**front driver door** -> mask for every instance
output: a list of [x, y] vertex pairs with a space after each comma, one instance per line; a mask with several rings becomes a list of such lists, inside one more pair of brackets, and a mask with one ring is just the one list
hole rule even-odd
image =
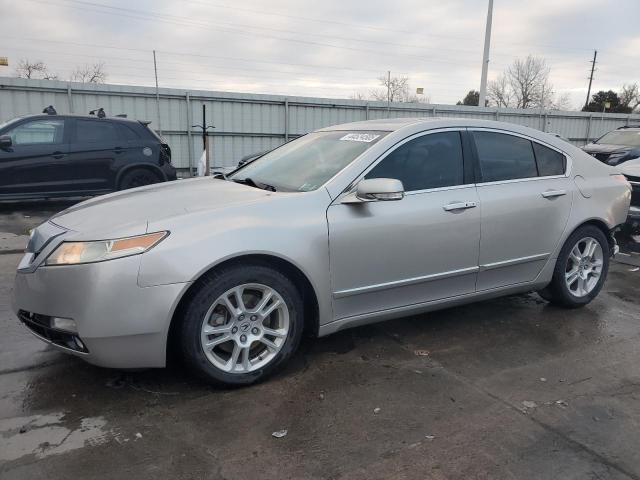
[[64, 191], [64, 166], [67, 160], [68, 148], [68, 129], [65, 125], [69, 122], [62, 118], [51, 117], [24, 121], [3, 134], [10, 137], [12, 141], [12, 146], [0, 150], [0, 195], [9, 195], [14, 196], [53, 193]]
[[463, 133], [454, 129], [415, 136], [402, 142], [363, 175], [364, 178], [394, 178], [403, 181], [406, 194], [402, 200], [372, 202], [357, 204], [341, 204], [340, 197], [327, 210], [329, 233], [330, 263], [335, 319], [339, 319], [452, 297], [474, 292], [477, 272], [480, 228], [480, 215], [477, 195], [470, 168], [465, 168], [463, 149]]

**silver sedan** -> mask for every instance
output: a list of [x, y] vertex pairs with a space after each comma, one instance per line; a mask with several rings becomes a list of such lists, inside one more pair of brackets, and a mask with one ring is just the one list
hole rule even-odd
[[324, 336], [349, 327], [519, 292], [539, 291], [543, 298], [566, 308], [581, 307], [595, 298], [605, 282], [610, 258], [617, 249], [611, 232], [626, 220], [631, 187], [615, 167], [607, 166], [555, 136], [511, 124], [467, 119], [399, 119], [361, 122], [321, 129], [285, 144], [223, 178], [203, 178], [156, 185], [98, 197], [61, 212], [35, 230], [16, 274], [14, 309], [25, 326], [44, 341], [97, 365], [119, 368], [164, 367], [169, 343], [176, 345], [191, 368], [212, 382], [249, 385], [275, 371], [293, 355], [304, 332]]

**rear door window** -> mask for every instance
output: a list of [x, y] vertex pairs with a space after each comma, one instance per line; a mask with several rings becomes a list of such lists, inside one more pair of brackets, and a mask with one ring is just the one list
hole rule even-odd
[[529, 140], [516, 136], [494, 132], [474, 131], [473, 136], [477, 150], [481, 173], [483, 182], [488, 182], [537, 177], [538, 173], [532, 144]]
[[90, 120], [78, 119], [76, 122], [76, 143], [100, 143], [115, 142], [118, 137], [116, 129], [113, 123], [106, 120]]

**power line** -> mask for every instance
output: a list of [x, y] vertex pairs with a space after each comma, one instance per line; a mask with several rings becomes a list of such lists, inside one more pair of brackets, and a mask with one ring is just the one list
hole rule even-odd
[[[113, 12], [100, 10], [84, 6], [68, 5], [57, 3], [55, 5], [67, 8], [86, 10], [108, 15], [112, 15], [120, 17], [125, 17], [148, 21], [159, 21], [172, 24], [192, 26], [200, 28], [210, 29], [216, 23], [204, 23], [195, 21], [187, 18], [164, 14], [160, 14], [150, 11], [146, 12], [132, 9], [128, 9], [121, 7], [114, 7], [77, 0], [62, 0], [62, 1], [93, 5], [114, 10]], [[345, 46], [307, 40], [289, 38], [254, 32], [249, 33], [243, 30], [225, 27], [217, 27], [217, 31], [223, 31], [251, 38], [258, 37], [268, 38], [283, 41], [332, 48], [342, 50], [370, 53], [383, 56], [413, 58], [424, 62], [457, 65], [458, 62], [447, 60], [443, 60], [436, 57], [425, 57], [414, 55]], [[53, 4], [49, 1], [41, 0], [31, 0], [29, 1], [40, 3]]]

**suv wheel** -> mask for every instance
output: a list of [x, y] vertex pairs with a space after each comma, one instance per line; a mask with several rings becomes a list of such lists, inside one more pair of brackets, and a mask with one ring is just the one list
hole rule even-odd
[[135, 168], [125, 173], [120, 182], [119, 190], [123, 190], [157, 183], [160, 181], [158, 175], [151, 171], [146, 169]]
[[601, 290], [607, 276], [609, 265], [609, 243], [604, 233], [598, 227], [587, 225], [576, 230], [566, 241], [557, 260], [551, 283], [538, 293], [545, 299], [553, 303], [566, 308], [575, 308], [583, 306], [591, 302]]
[[181, 327], [181, 346], [184, 357], [194, 369], [208, 380], [215, 383], [231, 385], [247, 385], [260, 380], [274, 372], [292, 356], [299, 344], [303, 327], [303, 303], [299, 292], [287, 277], [267, 266], [254, 265], [228, 268], [211, 274], [203, 280], [185, 309]]

